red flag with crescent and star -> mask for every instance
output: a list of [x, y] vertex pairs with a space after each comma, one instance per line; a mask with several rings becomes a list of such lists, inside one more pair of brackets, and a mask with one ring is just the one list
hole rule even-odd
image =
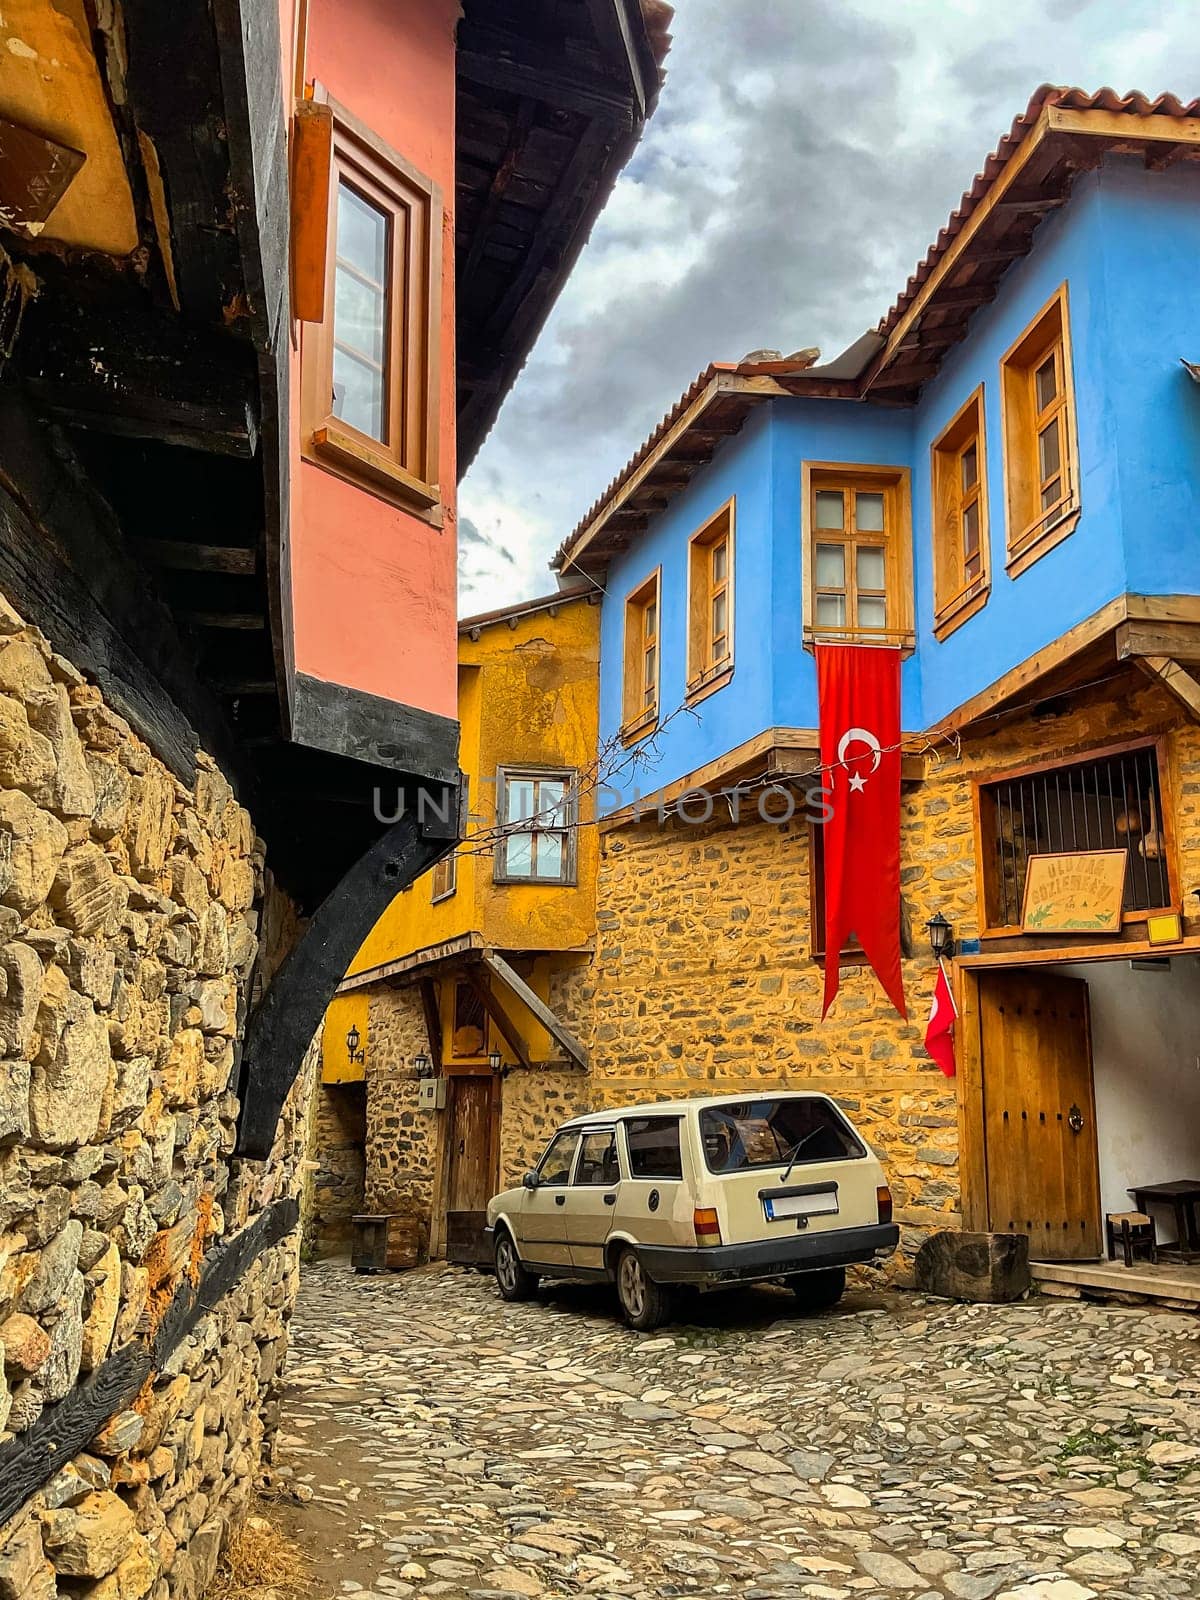
[[829, 819], [824, 825], [825, 961], [824, 1017], [836, 995], [840, 977], [838, 953], [855, 934], [890, 1001], [907, 1018], [901, 971], [900, 928], [900, 651], [886, 646], [816, 645], [822, 784], [828, 792]]

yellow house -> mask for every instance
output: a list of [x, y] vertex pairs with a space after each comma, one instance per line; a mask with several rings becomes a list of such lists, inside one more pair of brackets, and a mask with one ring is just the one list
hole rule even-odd
[[473, 1260], [486, 1201], [498, 1184], [506, 1106], [529, 1103], [532, 1079], [551, 1081], [586, 1067], [585, 1050], [553, 1010], [556, 986], [594, 952], [598, 838], [593, 824], [598, 728], [599, 593], [589, 586], [465, 619], [459, 624], [460, 761], [468, 783], [470, 815], [464, 840], [452, 856], [395, 898], [364, 944], [326, 1016], [317, 1143], [317, 1228], [331, 1233], [332, 1208], [416, 1213], [429, 1218], [431, 1253]]

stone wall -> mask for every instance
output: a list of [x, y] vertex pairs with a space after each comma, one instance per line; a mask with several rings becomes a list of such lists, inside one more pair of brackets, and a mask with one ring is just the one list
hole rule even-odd
[[305, 1226], [306, 1249], [315, 1254], [332, 1254], [348, 1249], [352, 1236], [352, 1218], [365, 1210], [366, 1083], [321, 1084], [314, 1090], [309, 1152], [315, 1166], [308, 1197]]
[[[256, 1165], [233, 1160], [237, 1112], [235, 1046], [259, 949], [265, 861], [250, 818], [213, 762], [201, 754], [194, 786], [183, 786], [77, 672], [0, 601], [0, 1142], [0, 1481], [31, 1431], [53, 1424], [48, 1409], [113, 1360], [150, 1346], [178, 1296], [201, 1281], [205, 1259], [272, 1202], [297, 1191], [310, 1075], [302, 1074], [284, 1112], [272, 1161]], [[227, 1522], [245, 1500], [271, 1436], [272, 1401], [297, 1279], [295, 1233], [268, 1251], [177, 1347], [88, 1445], [0, 1529], [1, 1600], [53, 1600], [54, 1595], [120, 1600], [197, 1596], [212, 1569]], [[278, 898], [268, 908], [272, 927], [290, 929], [295, 920]], [[265, 947], [260, 964], [273, 967], [282, 952]]]
[[439, 1114], [419, 1110], [417, 1102], [418, 1084], [411, 1064], [417, 1054], [428, 1049], [424, 1020], [417, 991], [377, 987], [371, 990], [369, 1021], [370, 1054], [367, 1072], [367, 1117], [365, 1167], [365, 1210], [370, 1213], [418, 1213], [428, 1217], [432, 1210], [436, 1155], [435, 1119]]

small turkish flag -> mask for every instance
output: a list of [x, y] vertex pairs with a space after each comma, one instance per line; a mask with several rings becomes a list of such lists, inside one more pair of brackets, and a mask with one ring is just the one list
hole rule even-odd
[[958, 1014], [943, 963], [939, 960], [937, 977], [930, 1014], [924, 1041], [926, 1050], [945, 1076], [953, 1077], [957, 1074], [953, 1042], [953, 1026]]
[[903, 1018], [907, 1016], [902, 984], [900, 938], [900, 651], [882, 646], [816, 645], [820, 756], [830, 818], [824, 823], [825, 951], [824, 1018], [838, 990], [840, 953], [851, 933], [855, 934], [889, 999]]

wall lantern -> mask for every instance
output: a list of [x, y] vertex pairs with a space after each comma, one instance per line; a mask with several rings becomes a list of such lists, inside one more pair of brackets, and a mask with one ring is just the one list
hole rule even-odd
[[498, 1050], [494, 1049], [488, 1054], [488, 1061], [491, 1072], [495, 1075], [500, 1074], [502, 1066], [502, 1059], [501, 1054]]
[[365, 1049], [361, 1048], [361, 1036], [356, 1025], [352, 1023], [345, 1038], [349, 1063], [365, 1064]]
[[433, 1076], [433, 1066], [430, 1056], [424, 1052], [420, 1052], [413, 1059], [414, 1070], [418, 1079], [425, 1079]]
[[925, 925], [933, 957], [939, 961], [945, 957], [952, 957], [954, 953], [953, 927], [941, 912], [937, 912]]

